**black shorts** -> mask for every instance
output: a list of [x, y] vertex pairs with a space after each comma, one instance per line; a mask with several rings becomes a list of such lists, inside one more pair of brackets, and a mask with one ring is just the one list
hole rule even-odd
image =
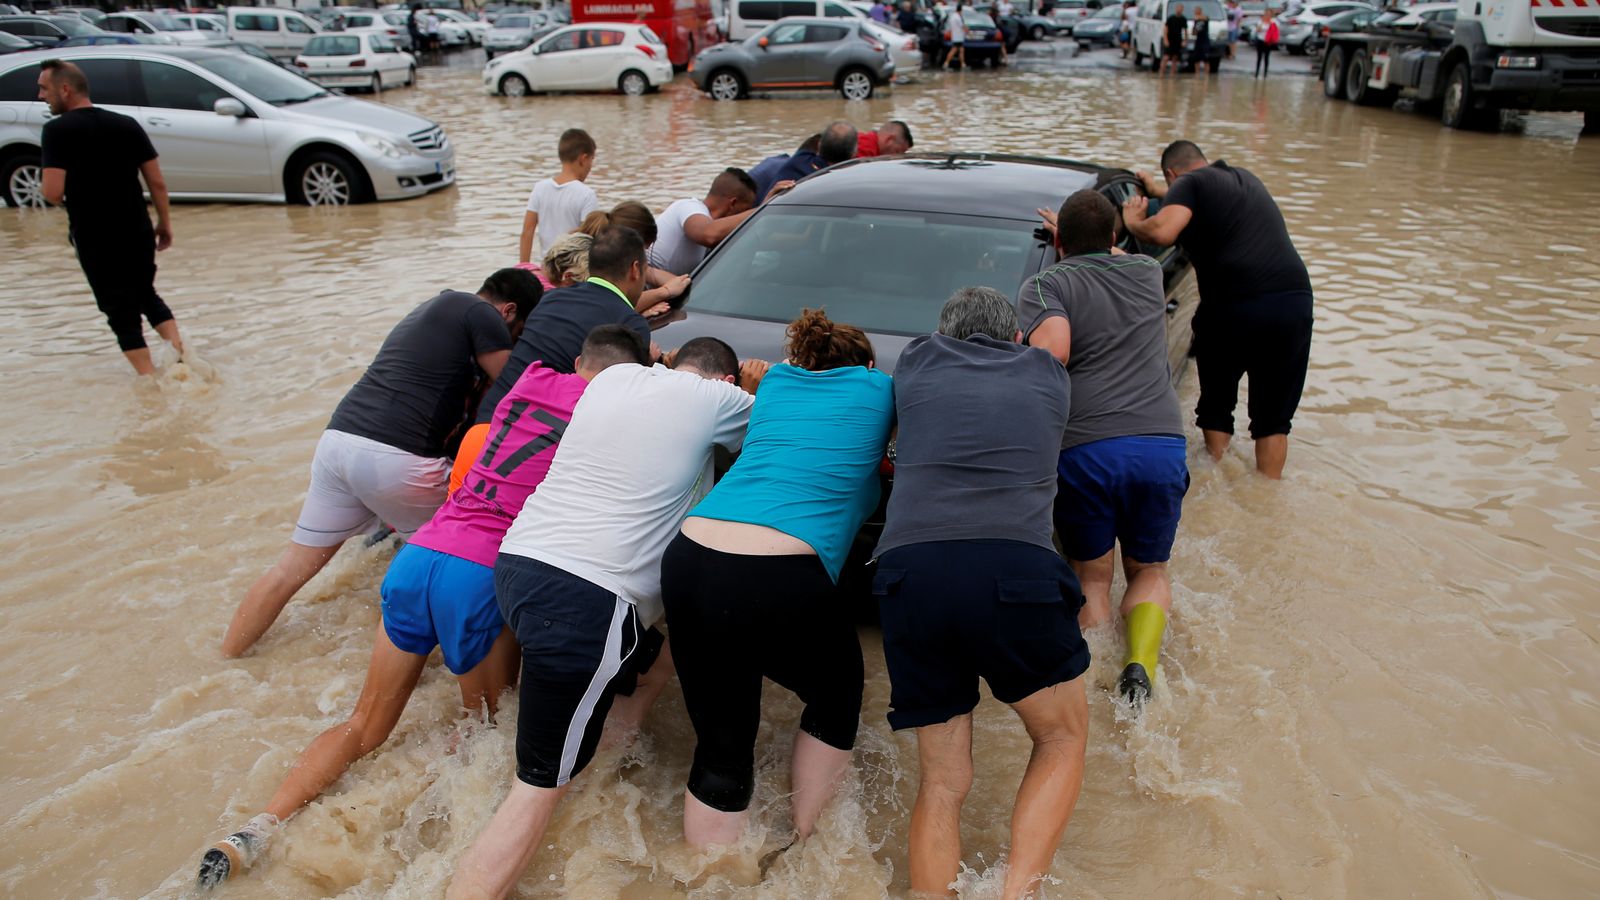
[[668, 547], [662, 563], [662, 593], [677, 672], [697, 741], [688, 787], [696, 798], [716, 809], [734, 813], [748, 808], [754, 781], [754, 748], [760, 723], [763, 676], [795, 693], [805, 704], [799, 728], [835, 749], [852, 749], [858, 728], [863, 691], [863, 660], [854, 620], [821, 561], [814, 555], [759, 556], [731, 554], [709, 549], [680, 534]]
[[1195, 318], [1193, 352], [1197, 366], [1200, 391], [1195, 417], [1199, 428], [1233, 435], [1240, 378], [1249, 375], [1248, 412], [1252, 439], [1289, 433], [1302, 394], [1308, 368], [1313, 326], [1312, 294], [1298, 291], [1263, 295], [1219, 304], [1203, 300]]
[[1164, 57], [1181, 60], [1183, 56], [1183, 49], [1181, 45], [1174, 45], [1169, 43], [1164, 45], [1163, 52]]
[[74, 240], [79, 260], [98, 307], [105, 316], [123, 351], [145, 348], [141, 316], [154, 327], [175, 318], [154, 288], [156, 269], [153, 231], [147, 225], [142, 231], [136, 228], [114, 239], [99, 238]]
[[891, 549], [881, 556], [873, 590], [879, 601], [886, 661], [891, 683], [890, 725], [897, 730], [939, 724], [972, 711], [979, 701], [977, 678], [984, 678], [996, 699], [1010, 705], [1046, 688], [1078, 678], [1088, 669], [1090, 655], [1076, 619], [1083, 602], [1080, 585], [1069, 565], [1050, 549], [1015, 541], [979, 540], [918, 543]]
[[500, 610], [521, 646], [522, 660], [517, 740], [517, 775], [524, 783], [543, 788], [559, 788], [583, 770], [592, 759], [614, 696], [633, 693], [638, 674], [648, 669], [661, 649], [660, 632], [641, 628], [634, 606], [614, 593], [546, 563], [502, 553], [495, 564], [495, 588]]

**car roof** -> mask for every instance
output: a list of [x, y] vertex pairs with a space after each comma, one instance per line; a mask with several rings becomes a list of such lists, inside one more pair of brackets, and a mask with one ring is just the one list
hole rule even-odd
[[[1011, 219], [1034, 219], [1040, 193], [1066, 198], [1071, 192], [1095, 185], [1113, 176], [1131, 174], [1119, 169], [1049, 157], [980, 153], [914, 153], [903, 156], [855, 159], [834, 165], [808, 177], [792, 190], [772, 200], [769, 205], [825, 206], [984, 216]], [[941, 179], [951, 179], [947, 190]]]
[[53, 54], [71, 54], [72, 58], [91, 58], [102, 55], [120, 57], [178, 58], [191, 61], [221, 57], [231, 58], [237, 55], [213, 44], [193, 44], [189, 45], [167, 44], [118, 44], [114, 45], [80, 46], [62, 50], [55, 48], [43, 48], [39, 50], [8, 55], [0, 64], [7, 65], [12, 61], [33, 60], [48, 57]]

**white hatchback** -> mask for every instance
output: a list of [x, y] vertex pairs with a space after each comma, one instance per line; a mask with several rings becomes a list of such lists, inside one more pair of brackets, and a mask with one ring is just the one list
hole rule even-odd
[[308, 42], [305, 48], [295, 59], [295, 65], [306, 77], [326, 87], [364, 87], [379, 93], [386, 86], [415, 84], [416, 62], [412, 55], [400, 50], [384, 31], [375, 30], [316, 35]]
[[533, 92], [562, 91], [618, 91], [632, 96], [647, 93], [671, 81], [674, 75], [664, 42], [648, 27], [640, 24], [594, 23], [562, 27], [528, 48], [493, 58], [483, 71], [484, 86], [490, 93], [521, 97]]

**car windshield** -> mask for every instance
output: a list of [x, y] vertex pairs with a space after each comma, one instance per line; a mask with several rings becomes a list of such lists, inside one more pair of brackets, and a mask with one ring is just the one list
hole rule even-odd
[[57, 16], [49, 20], [68, 36], [83, 36], [99, 34], [101, 30], [75, 17], [69, 16]]
[[647, 26], [640, 26], [640, 34], [647, 43], [659, 45], [663, 43], [659, 36]]
[[516, 16], [503, 16], [495, 23], [497, 28], [506, 29], [527, 29], [533, 27], [532, 17], [524, 15], [518, 15]]
[[925, 334], [937, 326], [940, 307], [959, 287], [989, 285], [1010, 296], [1019, 288], [1038, 242], [1033, 233], [1037, 222], [970, 216], [828, 207], [779, 205], [766, 208], [721, 248], [695, 279], [687, 305], [692, 310], [786, 323], [803, 307], [826, 304], [830, 317], [871, 331], [902, 334]]
[[279, 106], [302, 102], [329, 95], [327, 91], [308, 80], [285, 69], [250, 56], [238, 54], [208, 55], [193, 58], [193, 62], [237, 86], [242, 90], [266, 102]]
[[355, 36], [319, 36], [311, 39], [301, 54], [307, 56], [352, 56], [361, 54], [360, 40]]

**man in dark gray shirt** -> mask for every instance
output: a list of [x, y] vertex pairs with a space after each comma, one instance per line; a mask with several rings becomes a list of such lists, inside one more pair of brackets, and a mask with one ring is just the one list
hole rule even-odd
[[1022, 346], [1010, 299], [990, 288], [966, 288], [944, 305], [938, 333], [912, 340], [897, 361], [894, 396], [899, 427], [895, 488], [888, 505], [875, 582], [892, 693], [889, 720], [894, 729], [916, 728], [922, 769], [910, 836], [911, 891], [942, 895], [960, 871], [960, 810], [972, 782], [972, 711], [978, 703], [978, 677], [1021, 717], [1035, 745], [1017, 799], [1005, 896], [1022, 896], [1047, 872], [1081, 789], [1087, 722], [1084, 678], [1090, 656], [1076, 620], [1082, 600], [1077, 579], [1051, 544], [1051, 508], [1059, 443], [1068, 419], [1070, 397], [1067, 373], [1047, 352]]
[[1018, 298], [1018, 319], [1027, 344], [1047, 349], [1064, 365], [1071, 378], [1072, 408], [1059, 456], [1055, 527], [1064, 552], [1081, 581], [1087, 602], [1079, 621], [1084, 629], [1109, 621], [1115, 545], [1121, 541], [1127, 588], [1120, 608], [1128, 627], [1128, 654], [1119, 686], [1136, 708], [1148, 698], [1172, 599], [1167, 567], [1189, 481], [1181, 414], [1169, 372], [1162, 269], [1153, 258], [1114, 251], [1116, 209], [1097, 191], [1082, 190], [1068, 197], [1057, 216], [1056, 244], [1062, 261], [1025, 283]]

